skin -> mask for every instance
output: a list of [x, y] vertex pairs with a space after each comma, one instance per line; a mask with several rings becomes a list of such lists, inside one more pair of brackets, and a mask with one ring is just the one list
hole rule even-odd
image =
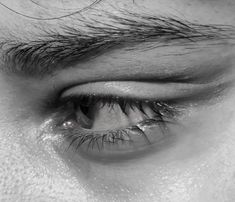
[[[149, 61], [146, 56], [154, 56], [172, 51], [182, 53], [176, 48], [147, 51], [145, 55], [135, 50], [131, 55], [122, 50], [116, 50], [96, 58], [81, 65], [82, 69], [74, 68], [57, 72], [54, 76], [41, 79], [26, 78], [0, 72], [0, 176], [0, 201], [123, 201], [196, 202], [231, 202], [235, 200], [235, 146], [235, 112], [234, 105], [235, 97], [233, 80], [235, 79], [235, 62], [234, 57], [235, 51], [232, 40], [228, 40], [225, 44], [203, 49], [199, 52], [179, 60], [173, 56], [161, 57], [157, 61], [153, 60]], [[159, 151], [134, 159], [123, 162], [103, 163], [92, 160], [70, 152], [62, 153], [63, 147], [58, 146], [56, 150], [52, 145], [53, 140], [43, 141], [39, 138], [38, 132], [45, 122], [47, 115], [39, 112], [39, 108], [46, 96], [52, 92], [52, 85], [58, 87], [65, 86], [72, 82], [84, 80], [88, 81], [103, 75], [107, 78], [113, 75], [140, 74], [144, 67], [144, 72], [161, 71], [163, 64], [172, 64], [177, 61], [178, 66], [188, 64], [191, 58], [197, 65], [198, 58], [205, 63], [208, 59], [211, 64], [220, 64], [230, 67], [229, 74], [223, 76], [222, 81], [231, 81], [229, 88], [221, 95], [212, 98], [212, 101], [204, 101], [198, 104], [188, 106], [184, 115], [179, 120], [185, 127], [175, 127], [171, 129], [177, 134], [172, 144], [164, 143]], [[220, 24], [235, 25], [235, 2], [231, 0], [222, 1], [216, 0], [140, 0], [135, 2], [154, 13], [176, 15], [188, 20], [205, 24]], [[75, 18], [65, 18], [61, 20], [39, 21], [19, 16], [0, 6], [0, 39], [8, 37], [34, 39], [36, 35], [41, 33], [38, 27], [42, 26], [46, 29], [58, 28], [58, 23], [77, 26]], [[39, 17], [58, 16], [58, 11], [61, 7], [70, 8], [81, 8], [87, 5], [86, 1], [69, 1], [60, 3], [56, 1], [39, 1], [49, 9], [42, 9], [27, 1], [7, 0], [6, 4], [18, 11], [27, 15]], [[112, 11], [110, 5], [114, 4], [120, 7], [133, 6], [132, 1], [117, 1], [109, 3], [103, 2], [99, 5], [102, 9]], [[156, 89], [164, 91], [166, 87], [158, 85]], [[150, 65], [151, 62], [159, 64], [157, 68]], [[133, 5], [134, 12], [140, 12]], [[56, 4], [60, 8], [53, 8]], [[89, 11], [84, 14], [90, 16]], [[226, 59], [221, 62], [222, 57]]]

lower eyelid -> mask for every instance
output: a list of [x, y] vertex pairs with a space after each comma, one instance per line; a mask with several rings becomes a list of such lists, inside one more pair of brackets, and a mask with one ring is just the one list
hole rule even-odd
[[[122, 144], [114, 145], [111, 143], [106, 145], [105, 149], [101, 150], [98, 149], [96, 144], [94, 144], [93, 148], [88, 149], [87, 145], [82, 146], [78, 148], [75, 145], [71, 146], [68, 150], [68, 147], [70, 143], [69, 140], [66, 144], [64, 141], [62, 148], [64, 148], [67, 154], [67, 151], [70, 156], [72, 156], [71, 155], [75, 157], [82, 158], [98, 163], [119, 163], [124, 162], [128, 160], [135, 160], [148, 157], [149, 155], [158, 153], [167, 149], [171, 146], [173, 142], [177, 141], [177, 137], [169, 133], [163, 135], [159, 135], [158, 139], [155, 138], [155, 142], [152, 143], [154, 144], [150, 144], [146, 142], [143, 143], [141, 138], [140, 137], [139, 144]], [[153, 137], [157, 134], [158, 134], [155, 130], [155, 133], [153, 133]], [[61, 146], [59, 149], [56, 145], [57, 150], [61, 150]], [[157, 131], [159, 132], [158, 128]], [[87, 144], [89, 143], [88, 141]]]
[[[96, 131], [90, 132], [89, 130], [79, 129], [64, 129], [57, 131], [62, 134], [65, 140], [68, 145], [68, 149], [72, 149], [76, 153], [84, 154], [92, 157], [99, 156], [103, 158], [107, 158], [115, 156], [121, 157], [121, 155], [128, 155], [129, 153], [133, 153], [143, 151], [147, 149], [148, 150], [152, 145], [159, 144], [162, 140], [167, 139], [168, 132], [166, 126], [161, 124], [156, 120], [151, 120], [147, 120], [134, 126], [125, 129], [121, 129], [114, 131], [108, 131], [100, 132], [102, 131], [94, 132]], [[97, 156], [97, 152], [100, 154]]]

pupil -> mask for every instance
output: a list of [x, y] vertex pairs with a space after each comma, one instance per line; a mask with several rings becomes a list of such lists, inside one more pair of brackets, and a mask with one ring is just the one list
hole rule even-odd
[[81, 105], [80, 108], [81, 112], [86, 116], [89, 118], [92, 118], [90, 117], [89, 116], [89, 107], [87, 106]]

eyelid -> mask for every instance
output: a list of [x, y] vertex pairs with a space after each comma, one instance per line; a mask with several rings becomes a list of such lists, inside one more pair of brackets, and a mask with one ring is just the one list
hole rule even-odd
[[188, 84], [170, 83], [166, 84], [147, 82], [121, 81], [114, 81], [112, 82], [96, 82], [79, 85], [70, 88], [62, 92], [59, 99], [62, 101], [72, 97], [76, 98], [84, 95], [88, 95], [100, 97], [121, 97], [127, 99], [133, 100], [160, 101], [176, 104], [185, 107], [184, 105], [197, 105], [199, 104], [204, 105], [213, 104], [214, 102], [218, 102], [218, 99], [213, 99], [215, 98], [223, 96], [225, 92], [224, 91], [229, 89], [233, 81], [229, 81], [221, 83], [201, 84]]
[[88, 94], [95, 95], [100, 95], [98, 94], [106, 95], [121, 96], [129, 98], [138, 99], [139, 97], [149, 99], [165, 99], [185, 96], [186, 94], [190, 94], [194, 91], [200, 91], [204, 89], [206, 85], [196, 84], [183, 84], [169, 83], [165, 84], [148, 82], [124, 81], [114, 81], [110, 82], [96, 82], [79, 85], [70, 88], [64, 91], [61, 96], [62, 98], [68, 96]]

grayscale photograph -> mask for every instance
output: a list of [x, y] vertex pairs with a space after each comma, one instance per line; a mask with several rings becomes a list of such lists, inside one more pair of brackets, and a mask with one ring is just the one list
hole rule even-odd
[[0, 202], [235, 202], [235, 0], [0, 0]]

